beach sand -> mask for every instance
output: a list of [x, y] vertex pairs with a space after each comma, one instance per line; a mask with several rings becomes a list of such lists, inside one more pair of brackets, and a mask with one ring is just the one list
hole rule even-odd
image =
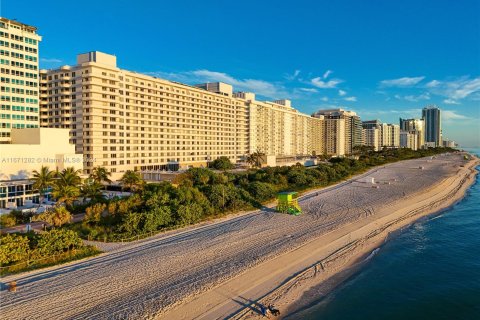
[[[100, 256], [60, 266], [2, 278], [3, 284], [16, 279], [19, 289], [16, 293], [0, 291], [0, 306], [2, 316], [9, 319], [131, 318], [189, 319], [248, 318], [258, 317], [254, 301], [266, 304], [273, 302], [285, 314], [299, 307], [303, 294], [350, 265], [361, 256], [377, 247], [388, 233], [401, 227], [424, 215], [440, 210], [460, 199], [474, 178], [474, 161], [464, 161], [461, 154], [399, 162], [375, 169], [351, 180], [323, 190], [310, 192], [299, 201], [305, 213], [298, 217], [280, 214], [269, 208], [222, 219], [197, 227], [190, 228], [119, 246]], [[375, 177], [377, 189], [365, 181], [365, 177]]]

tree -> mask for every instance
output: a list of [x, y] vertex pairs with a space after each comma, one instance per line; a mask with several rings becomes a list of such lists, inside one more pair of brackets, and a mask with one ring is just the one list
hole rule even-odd
[[102, 214], [106, 209], [107, 208], [106, 204], [102, 204], [98, 203], [86, 208], [85, 217], [84, 215], [83, 222], [86, 224], [94, 224], [99, 222], [101, 218]]
[[108, 184], [109, 184], [112, 182], [109, 177], [111, 176], [111, 172], [108, 172], [106, 168], [104, 167], [99, 166], [92, 169], [92, 173], [90, 174], [90, 178], [92, 178], [96, 183], [101, 184], [104, 182]]
[[80, 188], [80, 193], [83, 197], [85, 202], [87, 197], [88, 198], [95, 200], [101, 198], [102, 194], [103, 185], [90, 177], [86, 179]]
[[198, 204], [194, 203], [188, 203], [190, 204], [180, 205], [177, 210], [177, 220], [180, 224], [181, 225], [186, 225], [194, 223], [199, 221], [203, 215], [203, 211], [202, 207]]
[[72, 216], [68, 210], [63, 206], [59, 206], [61, 207], [55, 207], [54, 209], [38, 215], [33, 218], [34, 221], [43, 221], [55, 227], [59, 227], [66, 223], [68, 223], [72, 220]]
[[81, 171], [80, 169], [76, 170], [72, 167], [67, 167], [69, 168], [66, 168], [62, 171], [56, 173], [56, 178], [57, 178], [55, 183], [56, 185], [69, 186], [73, 186], [78, 187], [81, 183], [81, 176], [80, 178]]
[[80, 191], [78, 187], [74, 186], [59, 184], [54, 186], [52, 193], [53, 197], [57, 200], [57, 205], [64, 203], [70, 206], [71, 206], [76, 199], [80, 196]]
[[29, 248], [29, 241], [27, 237], [22, 235], [14, 234], [8, 234], [1, 236], [0, 247], [0, 265], [5, 265], [19, 261], [25, 260], [28, 258]]
[[257, 149], [256, 151], [252, 153], [247, 156], [247, 163], [248, 163], [254, 167], [260, 168], [261, 166], [261, 162], [263, 158], [265, 155], [264, 153]]
[[120, 180], [121, 181], [123, 186], [129, 189], [134, 192], [141, 189], [142, 188], [144, 184], [144, 180], [142, 178], [139, 173], [131, 170], [127, 170], [124, 174]]
[[10, 214], [3, 214], [1, 215], [0, 216], [0, 225], [2, 228], [15, 226], [17, 223], [16, 217]]
[[211, 168], [224, 171], [229, 170], [234, 168], [234, 164], [231, 162], [229, 158], [225, 156], [222, 156], [216, 159], [210, 164]]
[[162, 227], [166, 226], [172, 222], [172, 218], [170, 208], [167, 206], [159, 206], [148, 212], [144, 213], [143, 230], [144, 232], [148, 232], [155, 231]]
[[268, 183], [260, 182], [253, 182], [248, 186], [248, 190], [251, 195], [257, 200], [260, 202], [263, 202], [272, 199], [275, 195], [275, 191], [272, 185]]
[[39, 190], [40, 198], [40, 203], [44, 202], [46, 191], [53, 185], [55, 176], [55, 172], [49, 170], [49, 168], [45, 166], [42, 166], [40, 170], [40, 171], [33, 170], [33, 179], [32, 179], [34, 182], [33, 187]]
[[57, 200], [57, 204], [65, 203], [71, 206], [76, 199], [80, 196], [80, 191], [79, 187], [81, 183], [81, 179], [80, 176], [81, 170], [76, 170], [72, 167], [68, 167], [62, 171], [56, 173], [56, 179], [54, 184], [52, 193], [53, 197]]
[[63, 229], [54, 229], [40, 235], [37, 244], [37, 250], [46, 255], [51, 255], [61, 253], [75, 248], [79, 248], [83, 246], [83, 242], [75, 231], [71, 230]]

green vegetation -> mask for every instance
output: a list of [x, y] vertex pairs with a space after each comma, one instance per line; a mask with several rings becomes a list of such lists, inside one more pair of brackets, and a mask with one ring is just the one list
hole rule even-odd
[[0, 275], [25, 271], [52, 265], [78, 259], [99, 253], [99, 251], [91, 246], [85, 246], [77, 233], [70, 230], [62, 229], [53, 229], [47, 232], [39, 234], [32, 233], [22, 234], [8, 234], [0, 236]]
[[211, 168], [224, 171], [232, 169], [235, 167], [228, 157], [223, 156], [216, 159], [210, 163], [210, 168]]
[[33, 217], [34, 214], [30, 212], [26, 213], [22, 213], [21, 211], [17, 210], [13, 210], [9, 213], [0, 215], [0, 227], [2, 228], [6, 228], [14, 226], [18, 224], [22, 224], [27, 223], [29, 222], [31, 217]]
[[[193, 168], [177, 176], [172, 184], [168, 182], [144, 184], [139, 175], [133, 171], [127, 172], [122, 180], [125, 186], [134, 191], [132, 196], [122, 199], [112, 199], [106, 204], [94, 204], [87, 208], [84, 222], [66, 226], [78, 232], [82, 238], [103, 241], [118, 241], [122, 239], [133, 239], [137, 236], [180, 227], [221, 216], [233, 212], [261, 207], [265, 203], [273, 200], [277, 192], [288, 190], [300, 191], [326, 186], [348, 178], [352, 175], [362, 173], [371, 167], [396, 161], [433, 155], [454, 150], [441, 148], [415, 151], [408, 149], [387, 149], [375, 152], [369, 148], [362, 147], [354, 149], [358, 160], [349, 158], [333, 158], [315, 167], [307, 168], [299, 164], [289, 167], [270, 167], [233, 173], [227, 172], [217, 173], [209, 169], [201, 168]], [[222, 160], [216, 163], [227, 162]]]

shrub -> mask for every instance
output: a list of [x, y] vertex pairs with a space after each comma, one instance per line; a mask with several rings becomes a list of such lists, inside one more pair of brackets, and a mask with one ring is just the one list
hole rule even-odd
[[0, 237], [0, 265], [4, 265], [28, 259], [29, 247], [29, 239], [24, 236], [16, 234], [7, 234]]
[[70, 222], [72, 218], [72, 216], [68, 210], [63, 206], [59, 207], [56, 207], [52, 210], [46, 212], [36, 216], [34, 218], [35, 221], [44, 221], [51, 225], [55, 227], [59, 227], [65, 224]]
[[83, 221], [85, 223], [87, 223], [94, 224], [99, 222], [101, 218], [102, 214], [106, 209], [106, 205], [104, 204], [98, 203], [86, 208], [85, 215]]
[[3, 228], [15, 226], [17, 224], [17, 220], [16, 219], [13, 215], [9, 214], [4, 214], [0, 215], [0, 226]]
[[177, 210], [177, 220], [180, 225], [186, 225], [194, 223], [199, 221], [202, 217], [203, 211], [201, 206], [195, 203], [189, 203], [191, 204], [180, 205]]
[[45, 255], [51, 255], [60, 253], [75, 248], [79, 248], [83, 246], [83, 243], [77, 233], [71, 230], [65, 229], [53, 229], [40, 235], [37, 244], [37, 250]]
[[222, 156], [221, 156], [210, 163], [210, 167], [219, 170], [226, 170], [233, 169], [234, 167], [234, 166], [228, 157]]
[[262, 202], [272, 199], [275, 195], [275, 190], [271, 184], [262, 182], [253, 182], [248, 186], [248, 190], [249, 192], [257, 201]]

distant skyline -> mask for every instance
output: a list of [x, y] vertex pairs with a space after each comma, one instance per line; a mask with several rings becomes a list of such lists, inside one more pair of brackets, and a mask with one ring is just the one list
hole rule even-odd
[[255, 92], [262, 100], [291, 99], [295, 109], [310, 114], [319, 109], [341, 107], [355, 111], [365, 120], [378, 119], [398, 124], [399, 118], [421, 118], [421, 108], [434, 103], [442, 109], [444, 138], [458, 141], [464, 147], [480, 145], [480, 1], [466, 0], [460, 3], [452, 1], [296, 1], [294, 6], [290, 3], [267, 1], [184, 1], [180, 2], [107, 0], [74, 2], [64, 1], [24, 1], [2, 0], [0, 7], [0, 16], [36, 26], [43, 37], [40, 47], [41, 68], [49, 68], [76, 63], [76, 54], [96, 50], [117, 55], [118, 67], [191, 84], [208, 81], [222, 81], [232, 84], [235, 90]]

